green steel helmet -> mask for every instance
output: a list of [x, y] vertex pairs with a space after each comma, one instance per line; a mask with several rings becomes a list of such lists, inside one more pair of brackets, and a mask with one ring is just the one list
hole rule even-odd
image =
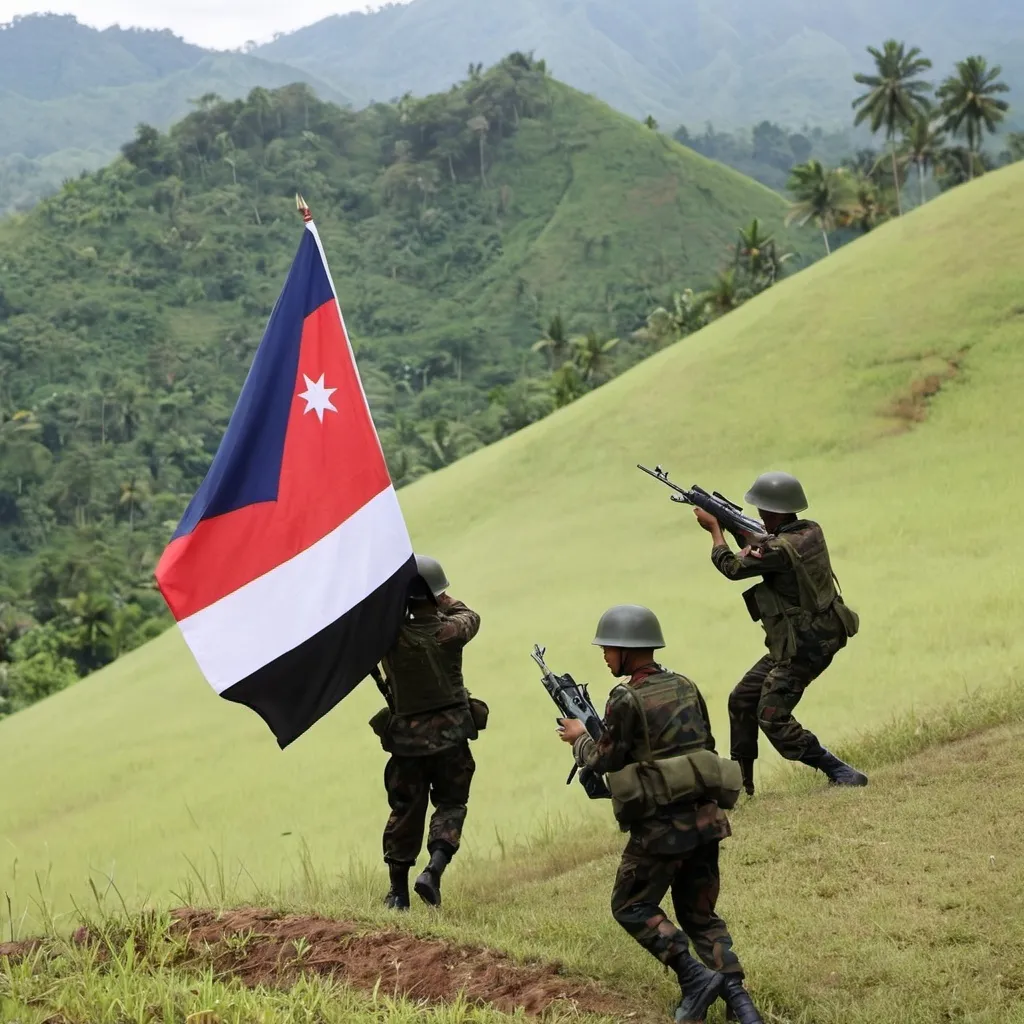
[[618, 605], [609, 609], [601, 616], [592, 645], [606, 647], [650, 649], [664, 648], [665, 644], [659, 621], [650, 609], [637, 605]]
[[783, 514], [798, 513], [808, 508], [808, 503], [802, 486], [797, 478], [784, 472], [773, 471], [759, 475], [743, 499], [750, 505], [758, 509]]
[[448, 578], [439, 562], [428, 556], [415, 555], [418, 574], [426, 583], [432, 594], [436, 597], [446, 591], [450, 585]]

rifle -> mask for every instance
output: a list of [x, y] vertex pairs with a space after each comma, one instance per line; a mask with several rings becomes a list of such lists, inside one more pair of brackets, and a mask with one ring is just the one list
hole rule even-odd
[[[596, 742], [603, 733], [602, 718], [593, 705], [585, 684], [579, 686], [568, 673], [560, 676], [553, 673], [544, 660], [546, 649], [535, 644], [531, 656], [541, 669], [543, 685], [562, 714], [557, 718], [575, 718], [582, 722], [588, 733]], [[588, 768], [583, 768], [579, 773], [580, 782], [591, 799], [610, 798], [610, 793], [602, 777]], [[575, 762], [565, 784], [570, 785], [579, 768]]]
[[384, 698], [389, 711], [394, 712], [394, 707], [389, 689], [377, 665], [370, 669], [370, 675], [373, 679], [378, 689]]
[[726, 531], [732, 535], [741, 548], [753, 542], [763, 541], [769, 535], [762, 521], [743, 515], [742, 507], [726, 498], [717, 491], [710, 493], [695, 484], [688, 490], [670, 481], [668, 472], [659, 465], [653, 470], [639, 464], [637, 468], [658, 480], [677, 493], [671, 496], [671, 500], [700, 508], [712, 515]]

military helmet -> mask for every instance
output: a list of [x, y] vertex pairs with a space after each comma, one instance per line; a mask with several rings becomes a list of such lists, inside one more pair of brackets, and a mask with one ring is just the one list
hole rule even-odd
[[758, 509], [783, 514], [801, 512], [809, 506], [802, 486], [797, 478], [784, 472], [772, 471], [759, 476], [746, 494], [744, 501]]
[[650, 609], [637, 605], [618, 605], [609, 609], [601, 616], [592, 645], [596, 646], [647, 649], [663, 648], [665, 644], [659, 621]]
[[449, 581], [442, 567], [438, 561], [428, 556], [416, 555], [415, 557], [418, 575], [425, 581], [433, 596], [437, 597], [448, 589], [450, 585]]

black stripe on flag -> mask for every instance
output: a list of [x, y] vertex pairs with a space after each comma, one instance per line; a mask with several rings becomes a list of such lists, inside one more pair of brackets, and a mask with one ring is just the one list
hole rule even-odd
[[270, 662], [220, 693], [223, 698], [249, 707], [264, 719], [282, 750], [333, 708], [365, 678], [378, 662], [380, 654], [393, 646], [404, 615], [409, 584], [416, 574], [415, 557], [410, 557], [400, 569], [350, 610], [306, 641]]

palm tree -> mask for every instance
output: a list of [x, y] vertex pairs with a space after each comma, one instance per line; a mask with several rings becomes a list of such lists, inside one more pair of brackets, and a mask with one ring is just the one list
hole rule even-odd
[[424, 455], [430, 469], [439, 470], [481, 446], [479, 438], [467, 424], [457, 421], [449, 421], [441, 416], [430, 423], [420, 435]]
[[141, 508], [150, 496], [150, 490], [146, 481], [133, 474], [129, 479], [121, 484], [121, 491], [119, 502], [120, 506], [127, 506], [129, 511], [129, 531], [133, 530], [135, 513], [137, 509]]
[[591, 330], [586, 335], [572, 338], [570, 343], [575, 348], [574, 357], [575, 362], [582, 374], [584, 381], [588, 383], [604, 372], [607, 362], [607, 355], [619, 342], [618, 337], [602, 341], [595, 331]]
[[481, 115], [477, 115], [467, 121], [467, 125], [472, 132], [476, 134], [478, 140], [480, 171], [482, 187], [486, 186], [485, 165], [485, 159], [484, 157], [486, 136], [489, 129], [489, 124], [488, 119]]
[[815, 159], [792, 168], [787, 188], [795, 197], [786, 218], [786, 224], [796, 222], [800, 227], [813, 220], [822, 232], [827, 254], [831, 253], [828, 236], [856, 206], [850, 179], [843, 169], [827, 169]]
[[750, 295], [749, 291], [738, 278], [736, 267], [731, 267], [717, 272], [715, 280], [705, 294], [704, 297], [713, 316], [722, 316], [741, 305]]
[[703, 293], [697, 294], [690, 288], [673, 295], [672, 310], [659, 306], [648, 315], [646, 325], [633, 333], [633, 337], [649, 345], [656, 351], [705, 326], [708, 320], [707, 296]]
[[[997, 94], [1009, 92], [1009, 87], [999, 79], [1002, 69], [998, 64], [990, 68], [982, 56], [972, 56], [956, 64], [957, 73], [947, 78], [940, 87], [937, 93], [944, 119], [943, 127], [955, 136], [962, 135], [966, 138], [967, 147], [971, 154], [978, 154], [984, 132], [994, 133], [1009, 107], [1007, 101], [997, 98]], [[975, 163], [973, 159], [969, 163], [969, 180], [973, 179]]]
[[549, 367], [552, 371], [564, 364], [569, 352], [570, 344], [561, 315], [557, 313], [551, 320], [543, 336], [530, 349], [535, 352], [544, 351], [548, 353]]
[[561, 408], [571, 403], [583, 394], [586, 389], [582, 378], [574, 363], [567, 362], [553, 373], [551, 380], [551, 388], [556, 408]]
[[977, 174], [983, 174], [992, 167], [992, 162], [983, 151], [973, 152], [963, 145], [956, 145], [945, 148], [936, 162], [936, 177], [941, 189], [946, 190], [968, 182]]
[[886, 201], [887, 197], [882, 188], [874, 178], [867, 174], [855, 172], [850, 182], [851, 194], [853, 201], [849, 208], [843, 212], [838, 221], [840, 227], [856, 227], [863, 233], [867, 233], [889, 218], [892, 213], [892, 204]]
[[929, 108], [925, 93], [931, 92], [931, 85], [920, 78], [920, 74], [932, 66], [931, 61], [921, 55], [920, 49], [915, 47], [907, 51], [904, 43], [891, 39], [885, 42], [881, 51], [873, 47], [867, 47], [875, 62], [877, 72], [872, 75], [858, 73], [853, 77], [857, 83], [868, 87], [868, 91], [853, 101], [856, 126], [868, 119], [873, 134], [884, 128], [891, 153], [894, 184], [897, 191], [897, 210], [902, 214], [896, 158], [895, 139], [899, 131], [908, 127]]
[[773, 284], [781, 277], [786, 263], [793, 259], [793, 253], [779, 251], [773, 235], [764, 232], [758, 218], [754, 218], [748, 226], [740, 229], [734, 256], [734, 267], [742, 271], [747, 277], [754, 292], [759, 292]]
[[112, 622], [114, 609], [110, 597], [104, 593], [80, 591], [74, 599], [58, 599], [58, 603], [64, 610], [73, 628], [67, 633], [80, 669], [83, 673], [97, 669], [109, 660], [109, 639], [113, 633]]
[[1002, 162], [1008, 164], [1024, 160], [1024, 132], [1009, 132], [1006, 137], [1006, 148], [1001, 155]]
[[918, 171], [921, 204], [925, 204], [925, 175], [927, 170], [934, 166], [945, 145], [945, 136], [927, 115], [921, 114], [905, 133], [901, 156], [904, 164], [916, 166]]

